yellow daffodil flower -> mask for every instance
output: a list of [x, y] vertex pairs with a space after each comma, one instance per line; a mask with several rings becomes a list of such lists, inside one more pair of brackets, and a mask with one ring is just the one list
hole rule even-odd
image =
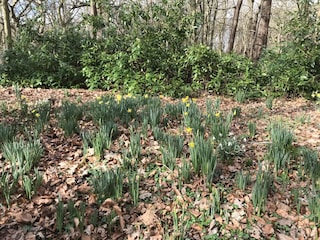
[[194, 148], [195, 147], [195, 143], [193, 142], [189, 142], [188, 146], [191, 148]]
[[116, 101], [119, 103], [122, 99], [122, 95], [118, 94], [117, 96], [116, 94]]
[[191, 134], [193, 130], [191, 127], [186, 127], [185, 130], [187, 134]]
[[182, 102], [185, 103], [187, 103], [189, 99], [189, 96], [184, 97], [186, 98], [182, 98]]

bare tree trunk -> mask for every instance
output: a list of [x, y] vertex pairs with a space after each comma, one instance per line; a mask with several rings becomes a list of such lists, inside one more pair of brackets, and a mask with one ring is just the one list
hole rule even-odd
[[215, 34], [216, 22], [218, 10], [218, 6], [219, 6], [217, 1], [216, 0], [215, 5], [212, 19], [212, 23], [211, 38], [210, 36], [211, 40], [211, 45], [209, 46], [213, 49], [215, 45], [214, 38], [215, 35], [213, 34]]
[[[191, 0], [190, 3], [190, 10], [192, 14], [193, 18], [193, 26], [196, 26], [196, 22], [197, 8], [197, 4], [196, 0]], [[191, 40], [190, 43], [193, 44], [197, 42], [197, 31], [193, 28], [191, 36]]]
[[[97, 5], [95, 1], [96, 0], [90, 0], [90, 13], [92, 17], [97, 17], [98, 15], [97, 9]], [[93, 23], [91, 33], [92, 37], [96, 38], [97, 36], [97, 30], [95, 26], [94, 25]]]
[[251, 11], [251, 15], [249, 20], [248, 33], [249, 36], [248, 39], [247, 49], [245, 53], [247, 57], [251, 57], [253, 53], [254, 42], [256, 37], [256, 32], [258, 20], [259, 14], [261, 7], [261, 5], [259, 5], [258, 10], [255, 14], [253, 8], [254, 4], [254, 0], [252, 0]]
[[234, 47], [235, 38], [238, 25], [239, 19], [240, 10], [243, 2], [243, 0], [238, 0], [237, 5], [236, 3], [235, 11], [233, 17], [232, 26], [230, 35], [227, 48], [226, 51], [228, 53], [232, 52]]
[[2, 15], [3, 13], [4, 29], [5, 45], [5, 49], [10, 49], [12, 46], [12, 37], [10, 21], [9, 14], [8, 0], [2, 0], [1, 5]]
[[218, 47], [217, 50], [220, 50], [222, 53], [225, 49], [225, 45], [226, 21], [227, 17], [228, 1], [224, 1], [223, 4], [222, 9], [224, 9], [221, 17], [222, 19], [221, 27], [220, 29], [220, 33], [216, 36], [220, 36], [219, 37]]
[[260, 57], [262, 53], [263, 48], [267, 47], [268, 35], [269, 25], [271, 13], [272, 0], [262, 0], [261, 5], [261, 18], [258, 25], [257, 33], [253, 46], [253, 51], [251, 57], [254, 61], [257, 61]]
[[206, 29], [206, 33], [205, 31], [206, 36], [206, 40], [205, 44], [208, 46], [211, 46], [213, 41], [212, 37], [211, 39], [212, 34], [211, 34], [214, 29], [214, 23], [213, 19], [215, 18], [214, 13], [215, 15], [215, 1], [209, 0], [207, 0], [207, 13], [206, 25], [207, 23]]

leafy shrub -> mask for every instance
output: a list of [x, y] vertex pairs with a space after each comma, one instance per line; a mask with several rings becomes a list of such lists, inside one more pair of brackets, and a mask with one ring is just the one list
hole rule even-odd
[[212, 78], [209, 84], [209, 88], [220, 94], [235, 94], [240, 91], [244, 91], [252, 95], [259, 95], [260, 90], [260, 86], [256, 81], [256, 75], [258, 71], [251, 60], [248, 58], [240, 55], [234, 54], [223, 54], [220, 58], [217, 66], [218, 70], [217, 74]]
[[108, 23], [103, 30], [107, 41], [91, 41], [86, 44], [84, 52], [81, 59], [83, 66], [83, 73], [87, 78], [86, 85], [90, 88], [97, 88], [121, 90], [136, 93], [142, 93], [147, 92], [152, 93], [165, 92], [169, 90], [174, 94], [178, 91], [173, 91], [169, 83], [174, 83], [174, 89], [179, 89], [182, 82], [178, 79], [176, 74], [178, 70], [177, 61], [183, 53], [186, 44], [189, 22], [189, 16], [185, 14], [183, 7], [178, 3], [166, 3], [162, 2], [146, 7], [139, 3], [130, 3], [122, 5], [118, 12], [119, 21], [116, 23]]
[[272, 93], [277, 96], [285, 95], [296, 96], [300, 94], [310, 93], [315, 90], [320, 86], [315, 77], [307, 66], [311, 64], [307, 58], [306, 54], [300, 51], [293, 46], [288, 47], [284, 48], [282, 53], [277, 53], [273, 51], [266, 52], [261, 60], [260, 65], [261, 63], [263, 71], [262, 75], [265, 83], [266, 91]]
[[85, 35], [76, 28], [70, 28], [67, 30], [55, 30], [47, 31], [41, 34], [32, 28], [32, 26], [27, 24], [25, 27], [22, 27], [13, 47], [5, 53], [4, 62], [2, 69], [2, 73], [6, 78], [6, 84], [18, 83], [20, 85], [24, 85], [36, 87], [65, 87], [84, 86], [84, 78], [81, 72], [82, 67], [79, 60], [82, 53], [82, 44], [86, 39]]
[[271, 92], [273, 92], [277, 95], [305, 95], [309, 96], [313, 92], [320, 88], [320, 47], [319, 42], [320, 32], [319, 30], [320, 22], [315, 9], [311, 8], [311, 2], [303, 0], [298, 3], [299, 8], [287, 25], [288, 41], [281, 45], [279, 49], [270, 50], [265, 52], [260, 62], [263, 77], [266, 86], [271, 86], [266, 89]]
[[185, 53], [184, 53], [179, 60], [179, 77], [183, 79], [187, 83], [191, 83], [195, 89], [200, 89], [205, 88], [213, 77], [217, 75], [218, 69], [218, 65], [220, 61], [220, 57], [217, 52], [203, 45], [196, 45], [186, 48]]

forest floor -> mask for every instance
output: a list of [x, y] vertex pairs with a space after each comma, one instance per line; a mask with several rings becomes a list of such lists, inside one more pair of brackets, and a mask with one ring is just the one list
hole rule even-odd
[[[23, 88], [19, 93], [13, 88], [0, 88], [0, 122], [4, 126], [13, 126], [17, 127], [16, 138], [22, 137], [26, 142], [34, 137], [40, 139], [43, 154], [35, 166], [42, 176], [41, 182], [28, 199], [22, 178], [18, 179], [11, 191], [8, 205], [4, 194], [6, 186], [4, 178], [9, 178], [7, 183], [11, 184], [13, 177], [12, 159], [8, 159], [3, 149], [4, 141], [0, 135], [0, 239], [159, 239], [320, 239], [320, 182], [318, 177], [313, 184], [305, 169], [303, 159], [299, 153], [294, 154], [284, 168], [273, 172], [273, 165], [268, 156], [268, 147], [271, 143], [269, 128], [271, 123], [281, 121], [294, 135], [293, 149], [307, 148], [320, 152], [320, 108], [315, 103], [302, 98], [289, 99], [279, 98], [273, 100], [272, 106], [263, 99], [240, 103], [230, 98], [206, 94], [194, 99], [173, 99], [162, 96], [158, 97], [161, 101], [159, 127], [163, 133], [183, 137], [182, 153], [174, 159], [173, 166], [165, 165], [163, 158], [164, 144], [157, 139], [150, 124], [143, 127], [143, 120], [140, 115], [141, 109], [127, 109], [128, 113], [136, 114], [125, 125], [118, 118], [114, 120], [118, 125], [118, 133], [99, 159], [90, 147], [85, 154], [83, 150], [83, 140], [78, 132], [67, 137], [61, 128], [57, 119], [64, 101], [69, 101], [81, 106], [89, 102], [96, 102], [97, 106], [104, 100], [104, 96], [112, 94], [104, 91], [35, 89]], [[208, 99], [213, 104], [219, 102], [218, 111], [211, 114], [226, 116], [228, 112], [237, 110], [230, 126], [229, 136], [239, 145], [238, 151], [222, 161], [219, 157], [212, 183], [208, 183], [202, 174], [196, 174], [192, 167], [190, 154], [195, 133], [185, 124], [184, 112], [175, 118], [170, 117], [165, 105], [196, 104], [203, 114], [202, 121], [204, 126], [207, 113]], [[130, 158], [134, 163], [135, 173], [133, 182], [125, 171], [123, 175], [123, 188], [120, 196], [101, 199], [92, 184], [92, 169], [114, 169], [125, 164], [125, 158]], [[260, 212], [253, 206], [252, 194], [259, 170], [271, 172], [272, 182], [264, 206]], [[34, 115], [40, 102], [50, 102], [50, 120], [37, 136], [31, 135], [38, 119]], [[80, 131], [95, 129], [96, 125], [85, 113], [79, 123]], [[136, 157], [130, 154], [134, 134], [139, 134], [139, 143], [141, 150]], [[246, 173], [250, 178], [244, 188], [239, 187], [239, 172]], [[186, 179], [181, 178], [183, 163], [190, 167], [190, 177]], [[210, 130], [206, 126], [203, 134], [206, 139], [212, 138]], [[35, 180], [35, 170], [30, 169], [30, 176]], [[254, 132], [248, 128], [249, 123], [257, 128]], [[310, 203], [311, 197], [315, 202], [311, 210]], [[121, 96], [117, 101], [125, 101], [125, 97]], [[153, 97], [144, 95], [145, 99]], [[138, 184], [134, 190], [134, 183]]]

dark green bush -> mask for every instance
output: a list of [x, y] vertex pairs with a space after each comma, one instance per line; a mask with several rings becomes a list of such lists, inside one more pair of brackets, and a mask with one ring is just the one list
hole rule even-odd
[[193, 88], [197, 90], [202, 89], [207, 89], [211, 79], [217, 75], [220, 59], [219, 54], [215, 51], [203, 45], [194, 45], [187, 48], [184, 53], [180, 57], [178, 64], [179, 64], [179, 77], [184, 80], [185, 83], [190, 83]]
[[215, 50], [193, 42], [195, 30], [201, 25], [201, 16], [194, 16], [186, 7], [185, 0], [169, 1], [163, 0], [153, 4], [145, 4], [130, 1], [116, 7], [111, 7], [109, 3], [102, 1], [99, 6], [106, 16], [113, 16], [107, 19], [100, 16], [84, 16], [84, 23], [91, 26], [90, 33], [82, 31], [75, 27], [55, 29], [41, 33], [36, 29], [36, 24], [30, 23], [21, 28], [12, 48], [4, 54], [4, 64], [0, 66], [0, 84], [7, 85], [14, 83], [36, 87], [82, 87], [119, 90], [134, 93], [163, 93], [174, 96], [195, 95], [198, 91], [205, 90], [219, 94], [233, 95], [240, 92], [246, 94], [246, 98], [273, 95], [309, 95], [320, 88], [320, 27], [319, 20], [309, 2], [305, 0], [298, 1], [300, 7], [287, 26], [289, 40], [274, 49], [268, 49], [257, 64], [245, 57], [235, 54], [222, 54]]
[[217, 65], [218, 70], [217, 74], [211, 79], [210, 83], [210, 87], [215, 91], [222, 94], [227, 94], [232, 95], [240, 91], [244, 91], [253, 96], [260, 95], [260, 86], [256, 78], [257, 73], [259, 73], [259, 69], [255, 66], [251, 60], [247, 57], [235, 54], [223, 54], [220, 58], [218, 66]]
[[7, 84], [17, 83], [24, 86], [41, 87], [77, 87], [84, 86], [84, 78], [81, 72], [82, 67], [79, 60], [82, 53], [82, 47], [83, 43], [86, 39], [85, 35], [76, 28], [70, 28], [66, 30], [57, 30], [47, 31], [41, 34], [31, 28], [33, 27], [27, 25], [23, 27], [16, 40], [12, 48], [5, 53], [4, 62], [2, 69], [2, 74], [6, 76]]
[[309, 1], [300, 0], [298, 6], [299, 6], [298, 10], [293, 16], [287, 26], [287, 32], [289, 39], [278, 48], [280, 49], [270, 50], [265, 52], [260, 62], [263, 78], [268, 91], [272, 92], [277, 95], [289, 95], [293, 96], [300, 95], [310, 96], [310, 94], [320, 88], [320, 46], [319, 42], [320, 34], [320, 22], [315, 9], [314, 9]]
[[[83, 73], [87, 78], [86, 83], [89, 88], [97, 88], [122, 90], [139, 93], [145, 92], [156, 93], [170, 91], [172, 95], [180, 91], [182, 81], [177, 77], [178, 67], [178, 59], [183, 55], [187, 40], [189, 23], [189, 19], [180, 3], [176, 3], [170, 4], [163, 1], [147, 8], [140, 3], [130, 3], [122, 5], [119, 10], [119, 20], [116, 25], [113, 23], [106, 24], [103, 30], [104, 37], [104, 41], [89, 42], [86, 47], [81, 59], [83, 66]], [[174, 91], [172, 88], [172, 83], [174, 86]]]
[[278, 53], [271, 51], [266, 52], [260, 62], [263, 72], [262, 77], [264, 81], [266, 91], [272, 93], [273, 95], [280, 96], [286, 95], [289, 96], [295, 96], [306, 93], [310, 93], [317, 88], [316, 78], [311, 73], [307, 66], [309, 61], [303, 52], [299, 52], [296, 48], [285, 48], [282, 53]]

